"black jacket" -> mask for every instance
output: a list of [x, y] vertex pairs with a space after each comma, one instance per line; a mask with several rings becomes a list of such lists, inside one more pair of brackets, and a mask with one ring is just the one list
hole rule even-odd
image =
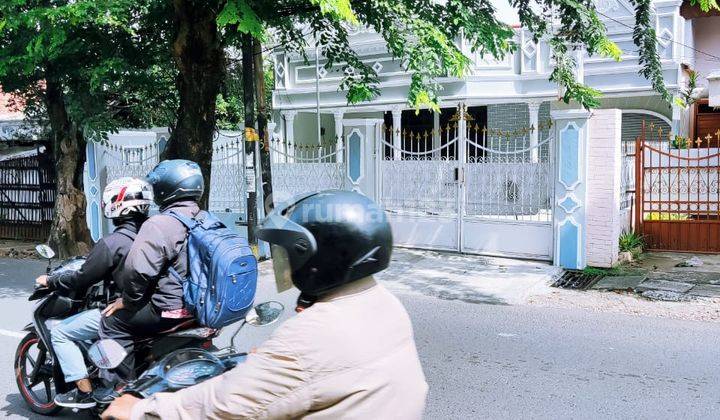
[[48, 277], [48, 287], [67, 295], [82, 296], [89, 287], [104, 280], [111, 289], [113, 283], [117, 283], [118, 277], [128, 253], [144, 219], [136, 219], [123, 222], [109, 235], [100, 239], [91, 250], [79, 271], [59, 273]]
[[[188, 273], [187, 250], [187, 228], [179, 221], [166, 213], [171, 209], [190, 218], [196, 216], [200, 210], [197, 203], [193, 201], [182, 201], [173, 203], [162, 209], [160, 213], [149, 218], [142, 226], [131, 248], [122, 271], [119, 276], [119, 285], [122, 291], [123, 304], [127, 309], [137, 310], [149, 301], [160, 311], [183, 309], [183, 298], [182, 281]], [[170, 275], [168, 270], [171, 266], [179, 274], [180, 279]]]

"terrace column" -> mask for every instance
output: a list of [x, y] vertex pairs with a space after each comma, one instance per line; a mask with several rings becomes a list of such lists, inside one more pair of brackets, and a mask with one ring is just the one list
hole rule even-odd
[[294, 119], [297, 114], [297, 111], [283, 111], [282, 114], [284, 118], [286, 131], [285, 136], [285, 148], [284, 153], [287, 153], [288, 162], [294, 161], [294, 144], [295, 146], [294, 137]]
[[531, 156], [532, 162], [537, 163], [539, 160], [539, 152], [538, 148], [539, 138], [539, 111], [541, 102], [536, 101], [527, 102], [528, 104], [530, 133], [529, 142], [529, 146], [531, 149]]
[[343, 123], [344, 111], [339, 110], [333, 113], [334, 117], [334, 122], [336, 142], [336, 158], [338, 163], [343, 163], [343, 156], [345, 152], [343, 146]]
[[402, 147], [401, 135], [402, 131], [401, 123], [402, 109], [401, 107], [396, 107], [392, 109], [393, 127], [393, 160], [401, 160], [401, 155], [399, 151]]

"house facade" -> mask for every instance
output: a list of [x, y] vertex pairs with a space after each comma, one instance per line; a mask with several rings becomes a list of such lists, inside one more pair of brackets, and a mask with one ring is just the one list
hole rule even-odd
[[[608, 239], [605, 254], [617, 254], [616, 235], [629, 228], [634, 161], [626, 158], [645, 124], [663, 132], [691, 136], [693, 109], [662, 100], [646, 79], [639, 75], [638, 54], [632, 40], [634, 8], [625, 0], [598, 0], [596, 6], [610, 38], [624, 51], [621, 62], [577, 52], [578, 79], [603, 93], [600, 110], [591, 114], [558, 101], [558, 87], [547, 80], [553, 68], [546, 39], [535, 43], [529, 33], [517, 25], [517, 19], [509, 7], [497, 1], [500, 15], [516, 28], [517, 51], [500, 60], [473, 55], [461, 36], [456, 43], [472, 60], [471, 72], [464, 78], [441, 78], [441, 113], [411, 109], [406, 105], [410, 76], [388, 52], [381, 36], [361, 27], [351, 32], [350, 44], [379, 75], [381, 94], [370, 102], [349, 106], [338, 84], [346, 71], [341, 65], [325, 70], [321, 52], [316, 62], [314, 47], [307, 50], [309, 64], [298, 54], [278, 49], [274, 54], [276, 88], [273, 93], [273, 182], [276, 195], [287, 195], [325, 186], [357, 190], [374, 198], [384, 207], [393, 225], [396, 244], [415, 247], [548, 260], [567, 267], [613, 264], [615, 257], [602, 257], [600, 264], [585, 250], [592, 248], [591, 219], [597, 211], [588, 207], [595, 171], [615, 170], [617, 175], [609, 173], [612, 214], [600, 216], [604, 223], [611, 220], [614, 239]], [[680, 96], [697, 59], [697, 22], [681, 15], [682, 0], [653, 1], [656, 31], [665, 85], [674, 96]], [[619, 141], [611, 150], [601, 151], [593, 162], [587, 158], [604, 145], [593, 140], [592, 135]], [[607, 119], [609, 125], [590, 131], [592, 114]], [[589, 167], [608, 152], [612, 161]]]

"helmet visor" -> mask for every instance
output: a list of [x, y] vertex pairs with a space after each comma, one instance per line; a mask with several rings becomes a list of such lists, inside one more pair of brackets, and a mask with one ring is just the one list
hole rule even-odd
[[290, 289], [293, 287], [292, 276], [292, 270], [288, 253], [286, 249], [279, 245], [271, 244], [271, 250], [272, 260], [277, 290], [280, 293]]

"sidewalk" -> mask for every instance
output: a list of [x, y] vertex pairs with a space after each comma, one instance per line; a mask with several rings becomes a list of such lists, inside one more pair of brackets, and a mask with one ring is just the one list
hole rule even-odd
[[[593, 312], [605, 312], [648, 317], [720, 322], [720, 299], [704, 298], [682, 301], [651, 300], [626, 290], [615, 292], [596, 290], [579, 291], [549, 287], [561, 275], [562, 270], [547, 263], [539, 262], [399, 248], [395, 248], [390, 267], [376, 276], [386, 287], [398, 294], [419, 294], [447, 300], [458, 300], [466, 302], [505, 305], [524, 305], [545, 307], [582, 309]], [[669, 261], [654, 263], [649, 257], [647, 261], [659, 265], [654, 275], [659, 276], [672, 273], [675, 268]], [[709, 262], [699, 272], [715, 277], [713, 265]]]
[[38, 258], [34, 248], [36, 244], [32, 242], [13, 240], [0, 239], [0, 257], [7, 258]]
[[631, 290], [649, 299], [672, 301], [687, 301], [700, 298], [720, 298], [720, 255], [697, 254], [687, 253], [654, 252], [643, 254], [641, 259], [633, 263], [625, 269], [634, 275], [606, 277], [593, 286], [594, 289], [609, 290]]

